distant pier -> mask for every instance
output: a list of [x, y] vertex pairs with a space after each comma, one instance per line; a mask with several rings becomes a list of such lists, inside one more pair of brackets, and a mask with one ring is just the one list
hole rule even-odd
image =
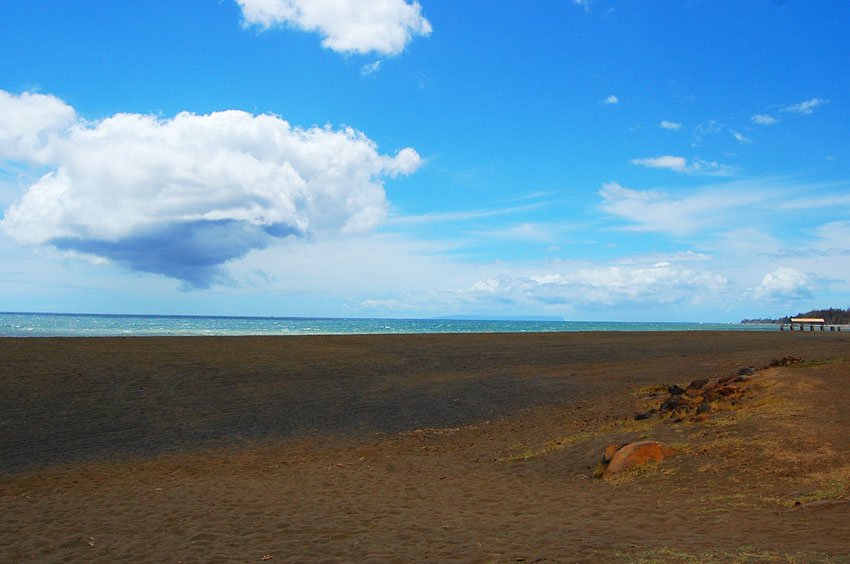
[[783, 323], [779, 325], [780, 331], [790, 330], [788, 331], [841, 331], [843, 326], [841, 325], [837, 325], [827, 324], [823, 318], [791, 318], [788, 324]]

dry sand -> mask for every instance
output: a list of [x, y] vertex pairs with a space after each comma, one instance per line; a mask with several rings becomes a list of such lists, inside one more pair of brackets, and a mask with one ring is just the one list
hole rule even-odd
[[[162, 562], [319, 560], [606, 561], [673, 561], [750, 560], [847, 561], [850, 556], [850, 359], [850, 333], [612, 333], [231, 338], [0, 339], [0, 561], [109, 561], [121, 558]], [[741, 366], [761, 367], [784, 356], [802, 357], [803, 364], [757, 371], [739, 402], [720, 406], [704, 421], [634, 420], [635, 412], [651, 406], [656, 386], [732, 374]], [[592, 476], [606, 444], [643, 438], [661, 440], [678, 448], [678, 456], [611, 482]]]

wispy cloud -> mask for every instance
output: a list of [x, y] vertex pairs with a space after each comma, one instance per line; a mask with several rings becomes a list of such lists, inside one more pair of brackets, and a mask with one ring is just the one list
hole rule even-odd
[[682, 124], [678, 122], [674, 122], [663, 120], [659, 123], [659, 127], [669, 130], [677, 130], [681, 128]]
[[666, 155], [652, 158], [647, 158], [631, 159], [629, 163], [650, 168], [659, 168], [672, 170], [678, 172], [687, 172], [687, 161], [684, 157]]
[[585, 13], [589, 13], [591, 12], [591, 8], [592, 0], [573, 0], [574, 4], [582, 7]]
[[361, 67], [360, 74], [365, 77], [369, 76], [379, 71], [382, 64], [382, 60], [377, 60], [369, 64], [365, 64]]
[[552, 235], [544, 226], [534, 223], [521, 223], [521, 224], [508, 227], [501, 229], [496, 229], [485, 231], [477, 231], [476, 235], [490, 238], [514, 241], [524, 241], [549, 242], [553, 239]]
[[709, 187], [687, 195], [674, 195], [658, 190], [637, 190], [626, 188], [615, 182], [603, 184], [599, 194], [602, 198], [601, 210], [628, 222], [630, 230], [664, 233], [675, 235], [695, 233], [707, 228], [721, 226], [731, 221], [750, 206], [765, 200], [767, 196], [759, 191], [752, 189], [745, 191], [736, 186], [725, 185]]
[[814, 231], [818, 239], [818, 246], [825, 249], [833, 249], [850, 250], [850, 221], [843, 220], [830, 222], [820, 226]]
[[398, 215], [390, 217], [386, 223], [393, 226], [410, 225], [417, 225], [450, 222], [461, 222], [476, 219], [508, 215], [538, 209], [545, 204], [541, 202], [530, 204], [501, 208], [444, 212], [439, 212], [415, 215]]
[[[843, 207], [850, 205], [850, 193], [843, 191], [811, 197], [802, 197], [790, 198], [778, 204], [776, 209], [791, 210], [796, 210]], [[828, 187], [824, 186], [819, 189], [825, 189]]]
[[696, 146], [700, 145], [705, 137], [722, 133], [726, 130], [726, 125], [716, 120], [709, 120], [699, 123], [693, 130], [693, 145]]
[[770, 115], [764, 114], [756, 114], [751, 117], [751, 121], [759, 125], [767, 126], [776, 124], [778, 121], [778, 119]]
[[809, 115], [813, 114], [813, 110], [818, 107], [828, 103], [828, 100], [816, 98], [812, 98], [812, 99], [801, 102], [797, 104], [785, 106], [781, 108], [782, 111], [791, 113], [795, 113], [803, 115]]
[[649, 168], [664, 169], [687, 174], [700, 174], [720, 176], [724, 176], [732, 174], [733, 170], [731, 167], [721, 164], [715, 161], [709, 162], [701, 160], [696, 160], [689, 164], [684, 157], [666, 155], [657, 157], [633, 159], [629, 161], [631, 164]]
[[620, 102], [619, 98], [615, 95], [612, 94], [605, 98], [600, 101], [600, 104], [607, 105], [614, 105], [619, 103]]
[[740, 143], [745, 144], [752, 144], [752, 140], [739, 131], [733, 130], [729, 130], [734, 139]]

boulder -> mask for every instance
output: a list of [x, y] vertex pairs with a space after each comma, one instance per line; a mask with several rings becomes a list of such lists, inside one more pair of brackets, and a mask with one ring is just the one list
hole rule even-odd
[[657, 441], [647, 440], [628, 444], [615, 451], [610, 463], [603, 473], [603, 478], [609, 478], [643, 465], [649, 462], [659, 462], [670, 456], [674, 455], [676, 451], [668, 445]]
[[741, 367], [738, 371], [738, 376], [751, 376], [755, 373], [755, 369], [753, 367], [747, 366], [745, 367]]
[[670, 395], [680, 395], [684, 393], [685, 391], [684, 389], [677, 385], [671, 385], [673, 386], [668, 386], [667, 390]]

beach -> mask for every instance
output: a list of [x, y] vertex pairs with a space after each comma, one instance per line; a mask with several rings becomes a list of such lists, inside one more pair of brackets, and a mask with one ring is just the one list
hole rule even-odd
[[[845, 414], [850, 410], [850, 333], [698, 332], [694, 331], [270, 337], [0, 338], [0, 560], [109, 561], [121, 558], [152, 561], [456, 560], [467, 561], [655, 561], [781, 559], [846, 561], [850, 556], [850, 426]], [[742, 367], [753, 368], [730, 401], [718, 401], [704, 417], [634, 417], [662, 399], [668, 386], [738, 374]], [[673, 446], [677, 455], [613, 480], [600, 479], [595, 472], [607, 444], [654, 439]]]

